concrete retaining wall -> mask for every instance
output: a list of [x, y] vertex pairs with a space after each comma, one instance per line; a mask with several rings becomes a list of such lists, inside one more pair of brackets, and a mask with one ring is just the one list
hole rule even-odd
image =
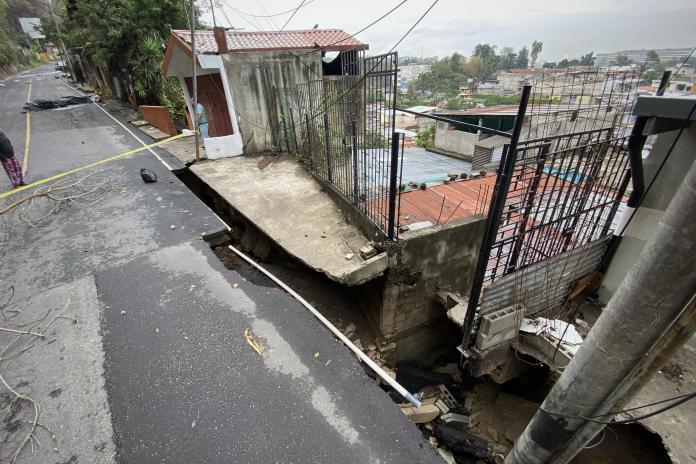
[[[442, 336], [442, 331], [449, 327], [444, 309], [436, 300], [437, 291], [446, 290], [467, 295], [472, 284], [478, 254], [485, 227], [485, 219], [480, 215], [440, 226], [402, 233], [397, 248], [392, 256], [387, 276], [380, 281], [381, 287], [372, 289], [372, 297], [364, 300], [366, 312], [371, 321], [376, 324], [385, 339], [396, 342], [395, 361], [422, 360], [456, 338]], [[381, 299], [376, 296], [381, 293]]]
[[433, 151], [440, 152], [452, 156], [468, 160], [472, 159], [475, 145], [479, 140], [479, 135], [454, 129], [450, 130], [448, 124], [444, 122], [438, 122], [436, 126]]
[[[233, 52], [223, 56], [224, 63], [239, 120], [239, 125], [244, 145], [244, 154], [250, 154], [273, 150], [281, 145], [282, 129], [278, 116], [276, 89], [295, 88], [296, 84], [321, 78], [322, 72], [320, 51], [309, 52], [303, 51], [286, 52], [280, 51], [268, 51], [266, 52]], [[296, 59], [298, 54], [302, 54], [302, 60]]]

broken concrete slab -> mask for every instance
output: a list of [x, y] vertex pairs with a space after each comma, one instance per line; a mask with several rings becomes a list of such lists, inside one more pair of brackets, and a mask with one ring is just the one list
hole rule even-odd
[[[358, 228], [348, 223], [338, 206], [312, 177], [290, 156], [256, 155], [205, 161], [192, 166], [191, 171], [249, 221], [287, 252], [315, 270], [324, 273], [331, 279], [347, 285], [359, 285], [382, 275], [388, 266], [387, 253], [379, 253], [367, 259], [362, 259], [358, 251], [370, 242]], [[356, 256], [349, 260], [344, 257], [351, 252]]]
[[437, 418], [440, 414], [440, 410], [433, 404], [423, 404], [417, 408], [411, 405], [401, 405], [401, 411], [415, 424], [427, 423]]
[[149, 124], [145, 125], [138, 126], [138, 129], [156, 141], [159, 141], [170, 137], [170, 135]]

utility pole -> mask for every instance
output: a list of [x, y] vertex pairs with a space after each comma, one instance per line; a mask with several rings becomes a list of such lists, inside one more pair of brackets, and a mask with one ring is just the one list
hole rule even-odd
[[646, 244], [638, 260], [615, 293], [571, 362], [558, 380], [506, 459], [506, 464], [567, 464], [606, 426], [595, 421], [607, 422], [624, 407], [634, 393], [647, 383], [659, 363], [663, 362], [667, 353], [676, 351], [696, 330], [694, 297], [696, 286], [696, 271], [692, 258], [696, 253], [696, 164], [694, 162], [671, 202], [654, 234]]
[[197, 62], [195, 41], [195, 23], [196, 19], [195, 8], [195, 0], [191, 0], [190, 4], [191, 12], [191, 37], [192, 59], [192, 82], [193, 104], [194, 135], [195, 145], [195, 157], [196, 161], [200, 161], [200, 156], [198, 124], [198, 119], [196, 115], [198, 102], [197, 93]]
[[64, 43], [62, 39], [62, 34], [57, 20], [56, 19], [53, 8], [52, 3], [53, 0], [47, 0], [51, 17], [57, 30], [59, 43], [59, 48], [61, 48], [66, 61], [70, 69], [70, 72], [73, 80], [76, 81], [76, 76], [73, 65]]

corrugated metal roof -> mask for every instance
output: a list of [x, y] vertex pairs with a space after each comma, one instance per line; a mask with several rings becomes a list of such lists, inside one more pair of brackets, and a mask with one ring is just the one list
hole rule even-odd
[[[226, 31], [227, 44], [230, 51], [310, 50], [320, 48], [325, 51], [365, 50], [370, 47], [342, 30], [334, 29], [314, 29], [312, 30], [288, 31], [257, 31], [253, 32], [235, 31]], [[198, 30], [196, 34], [196, 43], [197, 51], [204, 54], [218, 54], [218, 49], [213, 30]], [[191, 41], [191, 34], [189, 30], [174, 30], [173, 33], [182, 39], [189, 45]]]
[[510, 137], [507, 137], [499, 135], [494, 135], [476, 143], [476, 146], [486, 148], [496, 148], [504, 145], [510, 142]]

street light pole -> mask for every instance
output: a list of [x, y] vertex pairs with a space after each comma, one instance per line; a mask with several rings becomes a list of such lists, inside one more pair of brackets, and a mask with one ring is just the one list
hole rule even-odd
[[68, 65], [69, 66], [71, 75], [74, 81], [76, 81], [76, 76], [73, 65], [66, 48], [64, 43], [62, 39], [62, 34], [57, 20], [56, 19], [52, 4], [52, 0], [47, 0], [51, 17], [57, 30], [59, 43], [59, 48], [62, 48], [63, 54]]
[[192, 60], [192, 82], [193, 104], [194, 135], [195, 145], [195, 157], [196, 161], [200, 161], [199, 136], [198, 128], [199, 126], [199, 122], [196, 115], [198, 102], [197, 93], [197, 66], [195, 38], [195, 23], [196, 19], [195, 10], [195, 0], [191, 0], [190, 4], [191, 12], [191, 38]]

